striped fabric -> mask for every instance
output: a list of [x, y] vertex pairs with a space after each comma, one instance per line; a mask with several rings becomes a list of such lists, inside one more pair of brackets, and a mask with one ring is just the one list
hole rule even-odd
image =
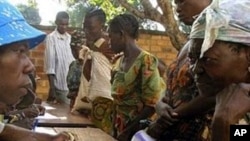
[[68, 90], [67, 85], [66, 79], [70, 63], [74, 60], [70, 47], [71, 36], [67, 33], [63, 34], [64, 35], [60, 34], [57, 30], [54, 30], [53, 32], [48, 35], [45, 41], [46, 45], [45, 54], [45, 59], [44, 70], [46, 74], [55, 74], [56, 79], [55, 80], [55, 85], [57, 89], [62, 90]]

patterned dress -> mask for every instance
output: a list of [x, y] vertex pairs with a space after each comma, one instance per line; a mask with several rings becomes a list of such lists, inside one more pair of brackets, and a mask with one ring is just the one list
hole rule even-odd
[[[191, 75], [189, 72], [189, 60], [187, 57], [182, 60], [178, 60], [173, 62], [169, 67], [169, 69], [167, 75], [168, 78], [167, 83], [167, 88], [166, 95], [169, 99], [169, 105], [175, 108], [189, 102], [190, 101], [198, 95], [198, 91], [193, 80]], [[210, 140], [210, 137], [209, 126], [211, 122], [212, 116], [212, 111], [211, 114], [206, 114], [192, 118], [186, 119], [181, 119], [178, 123], [171, 127], [167, 129], [167, 130], [160, 140], [163, 141], [167, 140], [172, 141], [172, 140], [183, 141], [206, 141]]]
[[73, 60], [69, 67], [69, 70], [67, 76], [67, 84], [69, 91], [78, 91], [79, 88], [81, 75], [82, 67], [81, 62], [80, 64], [79, 60], [75, 60], [74, 62]]
[[128, 72], [121, 71], [120, 67], [123, 57], [118, 61], [118, 67], [114, 69], [117, 71], [114, 75], [112, 87], [112, 97], [114, 98], [115, 110], [114, 123], [115, 121], [115, 130], [117, 131], [117, 135], [123, 131], [129, 123], [133, 121], [140, 113], [145, 105], [150, 106], [155, 106], [156, 102], [160, 99], [161, 85], [161, 79], [157, 67], [158, 63], [157, 58], [147, 52], [142, 51], [128, 71]]

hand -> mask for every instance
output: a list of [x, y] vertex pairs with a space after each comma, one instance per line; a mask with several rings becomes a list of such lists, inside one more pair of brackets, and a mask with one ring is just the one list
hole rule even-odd
[[76, 98], [77, 94], [77, 91], [71, 91], [67, 94], [67, 98], [71, 99]]
[[240, 119], [248, 112], [250, 111], [250, 98], [249, 94], [250, 88], [250, 84], [242, 83], [238, 84], [232, 84], [229, 86], [225, 88], [220, 92], [217, 94], [216, 99], [216, 106], [214, 116], [215, 117], [219, 119], [223, 119], [232, 124], [236, 123]]
[[46, 110], [45, 107], [39, 104], [34, 105], [37, 107], [39, 111], [39, 115], [44, 115]]
[[178, 115], [177, 113], [173, 111], [172, 107], [166, 103], [165, 99], [163, 99], [157, 103], [155, 108], [156, 110], [156, 112], [159, 117], [159, 119], [157, 121], [158, 123], [163, 124], [167, 126], [167, 125], [171, 125], [178, 120], [177, 117], [178, 119]]
[[31, 107], [27, 108], [26, 108], [22, 110], [19, 111], [22, 112], [25, 116], [26, 117], [30, 118], [34, 118], [38, 116], [40, 112], [38, 108]]
[[60, 133], [54, 137], [55, 138], [51, 141], [78, 141], [78, 139], [77, 135], [74, 134], [69, 132], [62, 132]]
[[55, 88], [50, 88], [49, 91], [49, 95], [47, 99], [48, 102], [53, 102], [55, 100], [56, 90]]
[[42, 104], [42, 99], [37, 97], [36, 96], [34, 103], [35, 104]]
[[79, 59], [84, 60], [86, 57], [87, 54], [88, 56], [88, 59], [90, 59], [92, 58], [89, 58], [89, 55], [88, 54], [92, 51], [89, 49], [90, 48], [84, 45], [82, 45], [82, 48], [79, 52]]

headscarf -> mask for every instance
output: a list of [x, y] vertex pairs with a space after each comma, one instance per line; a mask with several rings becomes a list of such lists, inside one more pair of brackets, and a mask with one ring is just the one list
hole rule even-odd
[[203, 45], [202, 43], [200, 58], [207, 50], [212, 47], [216, 39], [217, 40], [228, 41], [250, 45], [250, 15], [249, 17], [250, 11], [250, 0], [214, 0], [199, 16], [195, 21], [192, 27], [190, 38], [204, 38]]

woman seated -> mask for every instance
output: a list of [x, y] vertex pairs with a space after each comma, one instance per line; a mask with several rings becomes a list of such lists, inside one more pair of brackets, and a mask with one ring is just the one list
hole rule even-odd
[[3, 123], [3, 117], [8, 111], [8, 107], [14, 106], [15, 104], [20, 102], [25, 96], [28, 92], [30, 87], [30, 83], [29, 74], [35, 70], [34, 66], [28, 56], [29, 49], [33, 48], [43, 41], [45, 37], [45, 34], [29, 25], [24, 19], [20, 12], [6, 0], [0, 0], [0, 37], [0, 89], [0, 140], [7, 141], [69, 141], [73, 140], [70, 135], [65, 132], [61, 133], [57, 135], [52, 135], [48, 134], [38, 133], [19, 127], [12, 125]]

